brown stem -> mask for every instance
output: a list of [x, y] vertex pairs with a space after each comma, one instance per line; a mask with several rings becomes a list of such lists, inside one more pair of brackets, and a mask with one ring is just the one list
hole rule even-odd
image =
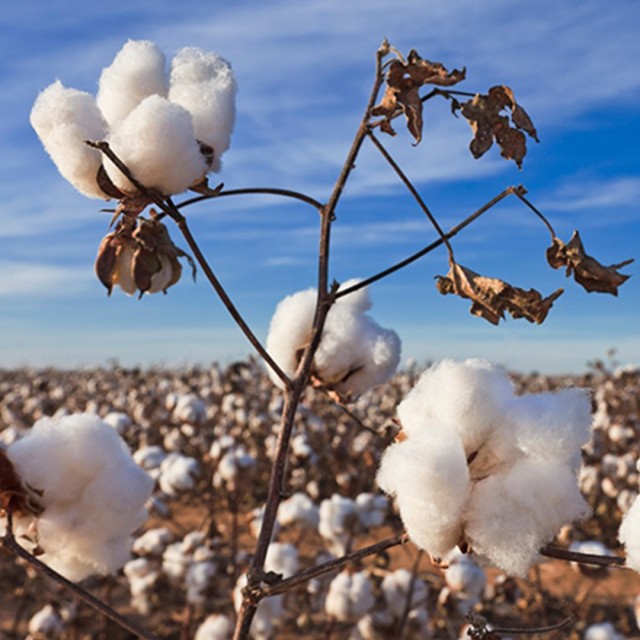
[[290, 589], [305, 583], [312, 579], [337, 570], [348, 564], [362, 559], [366, 557], [380, 553], [388, 549], [405, 543], [408, 539], [406, 534], [399, 534], [355, 551], [327, 562], [323, 563], [300, 572], [291, 577], [281, 581], [276, 584], [263, 587], [262, 590], [264, 597], [274, 596], [285, 592]]
[[397, 630], [398, 636], [401, 640], [404, 638], [404, 634], [407, 621], [412, 608], [412, 600], [420, 564], [424, 555], [424, 551], [420, 549], [417, 554], [411, 572], [411, 579], [408, 590], [402, 615]]
[[[441, 246], [445, 242], [441, 237], [419, 251], [390, 267], [345, 289], [341, 290], [336, 294], [336, 299], [352, 293], [377, 281], [382, 279], [407, 266]], [[444, 236], [448, 240], [453, 237], [485, 213], [499, 202], [509, 195], [521, 192], [527, 193], [522, 186], [510, 186], [477, 210], [457, 225], [449, 230]]]
[[228, 196], [262, 194], [269, 195], [275, 195], [298, 200], [310, 205], [320, 211], [323, 209], [324, 205], [313, 198], [305, 194], [287, 189], [271, 188], [242, 188], [238, 189], [231, 189], [218, 192], [208, 195], [203, 195], [186, 200], [176, 205], [178, 209], [204, 201]]
[[7, 515], [7, 530], [4, 536], [0, 539], [2, 546], [10, 552], [24, 560], [38, 571], [68, 590], [80, 600], [127, 631], [144, 640], [158, 640], [156, 636], [136, 624], [123, 616], [103, 602], [79, 586], [58, 573], [45, 564], [17, 543], [13, 534], [11, 513]]
[[583, 553], [569, 550], [548, 545], [539, 550], [540, 554], [546, 557], [584, 564], [623, 569], [627, 569], [625, 558], [618, 556], [609, 556]]
[[433, 226], [448, 250], [450, 261], [455, 263], [453, 251], [448, 239], [437, 220], [430, 210], [413, 184], [401, 168], [392, 157], [378, 138], [374, 134], [371, 130], [368, 130], [368, 135], [370, 139], [412, 195]]
[[386, 442], [388, 439], [374, 428], [367, 425], [347, 407], [340, 402], [338, 402], [332, 397], [327, 389], [322, 389], [326, 397], [333, 402], [334, 405], [354, 422], [358, 425], [358, 427], [368, 432]]
[[575, 618], [571, 616], [555, 624], [541, 627], [523, 628], [491, 628], [491, 632], [498, 635], [531, 635], [545, 633], [549, 633], [563, 628], [575, 622]]
[[545, 216], [525, 197], [526, 191], [517, 191], [519, 192], [514, 192], [517, 197], [538, 216], [547, 228], [553, 238], [556, 236], [555, 231], [551, 224]]

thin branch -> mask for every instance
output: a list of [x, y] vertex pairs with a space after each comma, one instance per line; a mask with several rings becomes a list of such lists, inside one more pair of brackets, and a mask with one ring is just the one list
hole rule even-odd
[[524, 192], [515, 192], [515, 195], [528, 207], [538, 216], [547, 228], [553, 238], [556, 236], [555, 231], [551, 224], [548, 220], [525, 196], [526, 191]]
[[584, 564], [623, 569], [628, 569], [625, 558], [620, 556], [614, 556], [591, 554], [583, 553], [548, 545], [539, 550], [540, 554], [547, 557], [557, 559]]
[[24, 560], [34, 568], [71, 592], [80, 600], [127, 631], [144, 640], [159, 640], [156, 636], [120, 614], [102, 601], [55, 571], [17, 543], [13, 534], [11, 513], [7, 517], [7, 527], [6, 534], [0, 539], [2, 546], [10, 552]]
[[448, 250], [450, 261], [455, 262], [452, 248], [445, 234], [440, 225], [409, 178], [395, 161], [380, 141], [370, 129], [367, 132], [370, 139], [378, 150], [389, 164], [412, 195], [433, 226]]
[[558, 623], [551, 625], [541, 627], [523, 628], [491, 628], [491, 632], [500, 635], [504, 634], [507, 635], [531, 635], [543, 633], [548, 633], [559, 630], [568, 626], [576, 621], [575, 617], [569, 616]]
[[268, 597], [283, 593], [294, 587], [298, 586], [307, 582], [312, 579], [339, 569], [348, 564], [382, 552], [390, 548], [406, 543], [408, 539], [407, 535], [403, 533], [378, 542], [327, 562], [323, 563], [300, 572], [291, 577], [281, 581], [274, 585], [269, 585], [262, 588], [263, 597]]
[[205, 201], [228, 196], [263, 194], [266, 195], [275, 195], [298, 200], [303, 202], [311, 206], [320, 211], [323, 209], [324, 205], [317, 200], [305, 194], [293, 190], [274, 188], [257, 188], [245, 188], [224, 190], [210, 195], [203, 195], [186, 200], [176, 205], [178, 209], [194, 204]]
[[[354, 292], [388, 276], [405, 267], [431, 252], [443, 244], [444, 240], [440, 238], [408, 257], [392, 266], [349, 287], [341, 290], [336, 295], [336, 299]], [[517, 192], [527, 193], [522, 186], [510, 186], [476, 211], [456, 226], [451, 228], [444, 236], [448, 241], [469, 225], [506, 197]]]

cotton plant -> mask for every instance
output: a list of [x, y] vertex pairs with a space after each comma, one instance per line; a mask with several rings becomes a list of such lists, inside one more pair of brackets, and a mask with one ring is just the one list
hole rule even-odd
[[56, 640], [62, 637], [64, 630], [64, 622], [60, 613], [53, 605], [47, 604], [33, 615], [28, 622], [28, 634], [24, 640]]
[[161, 491], [166, 495], [174, 498], [186, 492], [194, 489], [202, 471], [201, 465], [195, 458], [177, 453], [173, 452], [166, 456], [160, 465], [158, 481]]
[[194, 636], [194, 640], [230, 640], [233, 632], [233, 625], [230, 619], [226, 616], [222, 614], [210, 614], [197, 628]]
[[[329, 311], [325, 323], [319, 347], [314, 356], [312, 372], [317, 384], [324, 386], [346, 398], [355, 398], [371, 388], [388, 380], [398, 367], [400, 356], [400, 339], [394, 331], [380, 327], [368, 313], [372, 305], [366, 287], [337, 299]], [[310, 342], [316, 303], [316, 290], [310, 289], [289, 295], [279, 303], [272, 318], [266, 343], [267, 350], [286, 375], [293, 377], [299, 362], [301, 351]], [[277, 386], [282, 387], [283, 383], [273, 370], [269, 369], [270, 376]], [[349, 279], [340, 289], [345, 290], [359, 281]]]
[[[401, 568], [387, 574], [383, 579], [381, 585], [381, 589], [386, 607], [395, 621], [401, 620], [407, 607], [409, 612], [424, 608], [426, 606], [429, 590], [426, 583], [406, 569]], [[409, 602], [409, 595], [411, 591], [411, 597]]]
[[445, 566], [443, 573], [445, 580], [445, 585], [440, 592], [438, 599], [439, 604], [451, 604], [457, 613], [461, 616], [465, 616], [478, 604], [482, 601], [487, 581], [486, 573], [477, 563], [472, 555], [462, 553], [458, 549], [454, 549], [444, 558]]
[[[640, 573], [640, 495], [638, 495], [632, 503], [629, 509], [624, 515], [619, 528], [618, 537], [619, 541], [623, 544], [626, 555], [626, 565]], [[640, 461], [637, 466], [640, 472]]]
[[74, 414], [57, 419], [44, 418], [38, 421], [26, 435], [7, 448], [6, 455], [19, 479], [28, 504], [36, 506], [14, 514], [13, 529], [18, 543], [29, 549], [38, 549], [41, 560], [70, 580], [79, 581], [91, 575], [115, 573], [130, 559], [133, 532], [142, 525], [148, 515], [144, 504], [152, 492], [153, 481], [134, 461], [128, 448], [111, 426], [93, 414]]
[[579, 389], [564, 389], [556, 392], [516, 396], [506, 370], [482, 360], [453, 361], [446, 359], [426, 371], [397, 409], [404, 440], [392, 444], [384, 454], [377, 477], [378, 485], [395, 499], [408, 534], [416, 544], [440, 559], [458, 545], [470, 546], [479, 557], [514, 575], [524, 575], [531, 564], [537, 561], [539, 548], [551, 540], [563, 524], [587, 516], [589, 510], [579, 491], [577, 477], [580, 461], [580, 448], [590, 436], [590, 401], [586, 392]]
[[334, 493], [330, 498], [324, 500], [320, 503], [318, 531], [327, 544], [329, 550], [337, 556], [345, 554], [349, 550], [352, 541], [360, 526], [360, 520], [355, 500]]
[[297, 492], [281, 502], [278, 508], [277, 517], [278, 524], [282, 527], [286, 527], [297, 526], [304, 530], [313, 530], [317, 529], [320, 519], [319, 507], [314, 502], [306, 493], [301, 492]]
[[161, 568], [159, 564], [144, 557], [140, 557], [129, 561], [123, 566], [123, 572], [128, 581], [130, 593], [130, 604], [140, 615], [149, 615], [153, 610], [154, 606], [153, 601], [156, 585], [162, 574]]

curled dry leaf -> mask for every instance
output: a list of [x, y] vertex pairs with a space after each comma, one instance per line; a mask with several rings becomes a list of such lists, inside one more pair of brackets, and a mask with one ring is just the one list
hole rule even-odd
[[400, 112], [405, 114], [408, 129], [417, 144], [421, 141], [423, 124], [422, 111], [422, 101], [419, 94], [419, 89], [426, 84], [441, 86], [453, 86], [465, 78], [466, 69], [449, 71], [440, 63], [422, 59], [414, 49], [409, 54], [406, 61], [397, 59], [390, 64], [386, 79], [387, 86], [384, 94], [379, 104], [372, 109], [371, 115], [385, 117], [380, 128], [385, 132], [391, 135], [396, 135], [391, 125], [391, 120]]
[[561, 288], [545, 298], [535, 289], [526, 290], [515, 287], [499, 279], [482, 276], [460, 265], [453, 263], [447, 276], [437, 276], [437, 288], [441, 294], [454, 294], [472, 301], [470, 313], [483, 318], [496, 325], [505, 317], [505, 311], [509, 313], [514, 319], [523, 318], [533, 323], [540, 324], [544, 321], [555, 300], [564, 292]]
[[574, 280], [584, 287], [589, 292], [609, 293], [617, 297], [618, 289], [630, 276], [621, 274], [616, 270], [635, 261], [631, 259], [613, 265], [605, 266], [592, 257], [586, 254], [579, 234], [576, 229], [567, 245], [554, 235], [551, 246], [547, 250], [547, 259], [551, 267], [555, 269], [566, 267], [566, 275], [569, 276], [573, 274]]
[[[468, 121], [474, 133], [474, 137], [470, 144], [470, 150], [475, 158], [479, 158], [491, 148], [494, 139], [501, 149], [501, 154], [504, 158], [514, 160], [520, 169], [523, 159], [526, 154], [526, 139], [523, 131], [538, 142], [537, 132], [531, 120], [523, 108], [516, 101], [512, 91], [508, 86], [500, 85], [491, 88], [486, 95], [478, 94], [460, 106], [461, 113]], [[504, 109], [510, 110], [512, 127], [509, 120], [509, 115], [501, 115]]]

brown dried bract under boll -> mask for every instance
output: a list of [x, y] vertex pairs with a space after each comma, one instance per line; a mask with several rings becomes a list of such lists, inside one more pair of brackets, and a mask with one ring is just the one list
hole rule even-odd
[[148, 219], [123, 215], [119, 221], [115, 230], [104, 237], [99, 248], [95, 266], [96, 274], [110, 294], [114, 286], [119, 285], [127, 294], [164, 292], [181, 278], [182, 268], [178, 258], [185, 257], [189, 260], [195, 275], [195, 268], [191, 259], [180, 249], [174, 245], [165, 226], [155, 218]]

